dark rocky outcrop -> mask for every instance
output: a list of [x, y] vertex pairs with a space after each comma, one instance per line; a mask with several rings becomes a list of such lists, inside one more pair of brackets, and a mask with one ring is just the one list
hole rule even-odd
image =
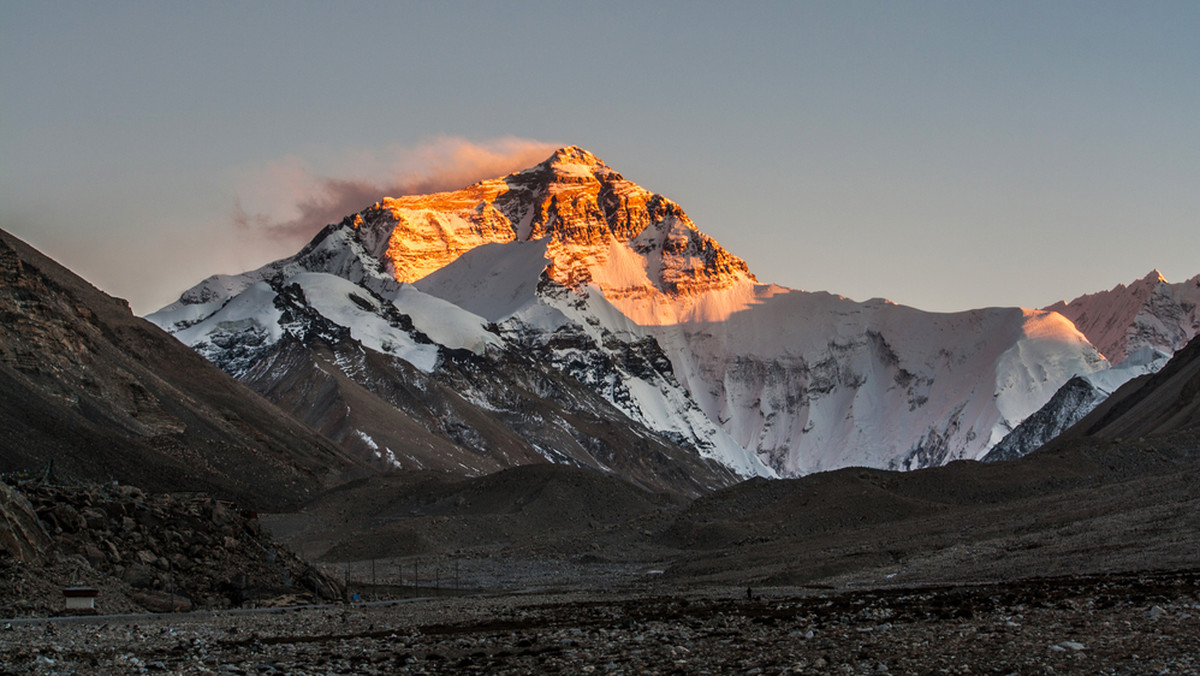
[[[10, 582], [0, 588], [0, 617], [27, 613], [52, 614], [62, 611], [61, 587], [73, 585], [93, 586], [101, 591], [98, 609], [108, 612], [143, 609], [153, 612], [177, 612], [200, 608], [218, 608], [262, 603], [283, 595], [304, 599], [341, 600], [342, 585], [280, 545], [261, 527], [255, 513], [209, 495], [197, 493], [148, 493], [129, 485], [53, 485], [40, 481], [14, 479], [13, 485], [0, 484], [5, 524], [20, 523], [20, 528], [0, 529], [0, 537], [13, 556], [0, 559]], [[9, 532], [18, 533], [26, 548], [9, 549]]]
[[40, 561], [43, 552], [49, 545], [51, 540], [39, 522], [35, 513], [28, 500], [19, 492], [0, 482], [0, 557], [11, 557], [22, 563], [36, 563]]

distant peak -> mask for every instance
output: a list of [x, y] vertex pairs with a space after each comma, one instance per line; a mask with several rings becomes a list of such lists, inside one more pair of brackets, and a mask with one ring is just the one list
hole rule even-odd
[[623, 180], [622, 176], [589, 151], [578, 146], [570, 145], [558, 149], [545, 160], [535, 166], [517, 173], [527, 178], [533, 178], [537, 181], [560, 185]]
[[1161, 283], [1167, 283], [1166, 279], [1158, 269], [1154, 269], [1144, 277], [1143, 281], [1154, 284]]
[[590, 166], [606, 166], [600, 159], [590, 152], [578, 146], [572, 145], [557, 149], [543, 164], [549, 166], [568, 165], [572, 164]]

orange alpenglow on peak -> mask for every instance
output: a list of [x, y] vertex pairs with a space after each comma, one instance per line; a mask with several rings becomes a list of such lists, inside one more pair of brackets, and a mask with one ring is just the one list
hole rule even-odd
[[486, 244], [547, 239], [548, 276], [566, 286], [595, 283], [609, 300], [687, 296], [755, 280], [744, 262], [697, 229], [679, 205], [628, 180], [591, 153], [574, 145], [556, 150], [547, 160], [533, 167], [499, 178], [484, 180], [455, 191], [384, 199], [359, 214], [358, 236], [371, 252], [381, 256], [398, 282], [414, 282], [443, 267], [471, 249]]
[[562, 164], [606, 165], [593, 154], [585, 149], [574, 145], [558, 148], [544, 163], [549, 165]]

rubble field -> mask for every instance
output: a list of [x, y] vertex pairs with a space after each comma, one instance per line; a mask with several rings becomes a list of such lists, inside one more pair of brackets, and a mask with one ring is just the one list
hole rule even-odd
[[0, 625], [0, 651], [5, 674], [128, 673], [215, 674], [390, 674], [395, 673], [582, 674], [778, 674], [987, 673], [1200, 674], [1200, 570], [1081, 577], [1030, 579], [999, 584], [842, 590], [793, 588], [725, 589], [623, 593], [588, 592], [443, 598], [246, 611], [226, 610], [180, 614], [25, 620]]

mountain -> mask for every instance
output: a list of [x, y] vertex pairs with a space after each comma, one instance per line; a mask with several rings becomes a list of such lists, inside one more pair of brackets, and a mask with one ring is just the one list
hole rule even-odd
[[[333, 274], [302, 271], [330, 258], [325, 254], [344, 240], [344, 231], [329, 230], [330, 238], [318, 239], [272, 276], [263, 271], [235, 297], [207, 301], [216, 311], [197, 322], [163, 319], [195, 312], [196, 304], [182, 303], [149, 318], [177, 329], [177, 336], [254, 389], [324, 434], [349, 452], [389, 469], [439, 469], [474, 476], [511, 466], [553, 461], [615, 473], [644, 488], [694, 494], [731, 483], [737, 476], [722, 464], [705, 459], [635, 422], [591, 388], [504, 341], [487, 322], [448, 303], [379, 275], [362, 277], [360, 285]], [[652, 374], [665, 366], [633, 344], [618, 355], [600, 355], [597, 370], [639, 369]]]
[[1165, 366], [1156, 372], [1131, 381], [1120, 388], [1079, 422], [1054, 441], [1055, 445], [1072, 443], [1076, 440], [1111, 440], [1136, 439], [1139, 444], [1154, 444], [1169, 440], [1182, 440], [1195, 449], [1200, 429], [1200, 335], [1177, 352]]
[[[557, 440], [535, 437], [539, 430], [564, 425], [531, 422], [542, 402], [516, 411], [504, 401], [511, 377], [533, 369], [564, 387], [579, 385], [640, 430], [633, 437], [671, 445], [669, 456], [702, 465], [716, 464], [739, 476], [793, 476], [850, 465], [911, 469], [981, 456], [1074, 376], [1105, 370], [1109, 364], [1070, 321], [1057, 312], [1004, 308], [932, 314], [877, 299], [861, 303], [827, 293], [809, 293], [758, 282], [745, 263], [698, 230], [679, 205], [631, 182], [587, 151], [569, 146], [528, 170], [445, 193], [383, 200], [324, 229], [296, 255], [240, 275], [209, 277], [148, 318], [277, 402], [286, 397], [261, 383], [287, 380], [288, 365], [271, 357], [293, 338], [304, 346], [345, 344], [407, 364], [404, 379], [433, 379], [485, 412], [503, 411], [508, 418], [498, 421], [548, 458], [559, 460]], [[378, 378], [345, 361], [337, 377], [378, 395]], [[637, 467], [643, 454], [637, 445], [607, 446], [603, 454]], [[348, 421], [330, 436], [346, 447], [367, 431]], [[570, 461], [613, 468], [609, 461], [573, 455]], [[454, 376], [461, 358], [472, 364], [472, 376]], [[427, 418], [417, 423], [435, 435], [447, 437]], [[409, 449], [386, 446], [402, 465]], [[503, 463], [525, 462], [512, 453]]]
[[1074, 377], [1065, 384], [1039, 409], [1023, 421], [997, 444], [981, 459], [988, 462], [1010, 460], [1026, 455], [1053, 439], [1080, 420], [1103, 402], [1122, 385], [1136, 377], [1157, 371], [1167, 363], [1169, 356], [1149, 347], [1143, 346], [1110, 369]]
[[51, 473], [60, 479], [121, 482], [161, 491], [205, 491], [261, 509], [279, 509], [299, 504], [336, 477], [367, 471], [364, 466], [233, 379], [151, 323], [133, 316], [126, 302], [108, 296], [6, 232], [0, 231], [0, 432], [0, 472]]
[[1041, 408], [1023, 422], [989, 452], [985, 459], [989, 461], [1014, 459], [1033, 451], [1082, 419], [1122, 385], [1138, 376], [1159, 371], [1174, 353], [1200, 333], [1200, 275], [1181, 283], [1171, 284], [1155, 269], [1150, 274], [1128, 286], [1119, 285], [1108, 291], [1082, 296], [1070, 302], [1059, 302], [1045, 309], [1069, 317], [1080, 329], [1114, 364], [1114, 368], [1073, 378]]
[[1081, 296], [1069, 302], [1059, 302], [1044, 309], [1062, 314], [1072, 321], [1112, 364], [1118, 364], [1140, 348], [1147, 347], [1169, 356], [1181, 348], [1200, 332], [1200, 274], [1181, 283], [1170, 284], [1157, 269], [1127, 286], [1121, 284], [1107, 291]]

